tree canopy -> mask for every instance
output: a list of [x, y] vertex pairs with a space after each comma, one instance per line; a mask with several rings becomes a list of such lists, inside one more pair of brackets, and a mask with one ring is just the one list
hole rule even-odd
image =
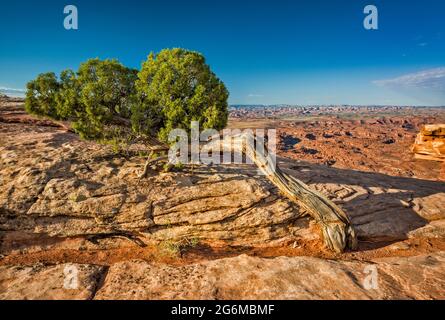
[[158, 55], [151, 53], [143, 64], [136, 83], [137, 92], [141, 103], [133, 111], [133, 125], [136, 131], [155, 130], [164, 141], [172, 129], [178, 128], [190, 130], [191, 121], [198, 121], [203, 129], [212, 128], [220, 131], [227, 125], [228, 113], [228, 101], [229, 94], [223, 82], [212, 72], [201, 54], [183, 49], [162, 50]]
[[44, 115], [56, 119], [60, 118], [55, 101], [57, 96], [59, 92], [59, 83], [55, 74], [56, 73], [45, 73], [39, 75], [35, 80], [31, 81], [27, 84], [27, 88], [25, 106], [27, 112], [33, 114]]
[[26, 108], [29, 113], [45, 116], [58, 120], [71, 121], [73, 129], [85, 139], [99, 140], [107, 140], [132, 134], [157, 136], [166, 142], [170, 130], [177, 128], [190, 130], [191, 121], [199, 121], [202, 128], [212, 128], [220, 130], [226, 126], [228, 117], [228, 92], [223, 82], [217, 78], [205, 61], [204, 57], [199, 53], [181, 49], [166, 49], [157, 54], [151, 53], [139, 72], [124, 66], [116, 60], [105, 60], [93, 59], [81, 64], [78, 71], [64, 70], [58, 78], [54, 73], [41, 74], [27, 85]]

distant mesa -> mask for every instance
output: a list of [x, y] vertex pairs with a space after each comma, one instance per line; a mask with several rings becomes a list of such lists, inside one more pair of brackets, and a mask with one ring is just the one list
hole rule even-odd
[[3, 87], [0, 87], [0, 97], [5, 98], [3, 97], [7, 97], [12, 98], [10, 97], [17, 98], [24, 98], [25, 96], [26, 91], [23, 89], [15, 89]]
[[0, 92], [0, 101], [3, 102], [24, 102], [24, 99], [20, 97], [11, 97], [5, 94]]

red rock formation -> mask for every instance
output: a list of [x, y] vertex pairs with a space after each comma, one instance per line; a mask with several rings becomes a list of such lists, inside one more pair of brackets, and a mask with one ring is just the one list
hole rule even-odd
[[426, 125], [421, 131], [418, 135], [414, 144], [412, 150], [415, 154], [415, 158], [437, 161], [441, 161], [445, 162], [445, 124], [436, 124], [432, 125]]

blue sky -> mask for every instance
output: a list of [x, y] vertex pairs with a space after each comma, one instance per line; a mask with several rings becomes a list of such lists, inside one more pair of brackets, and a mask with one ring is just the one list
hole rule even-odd
[[[150, 52], [172, 47], [181, 47], [202, 52], [214, 71], [227, 85], [231, 94], [230, 104], [382, 104], [411, 105], [445, 105], [445, 1], [439, 0], [408, 1], [404, 0], [288, 0], [228, 0], [224, 1], [202, 0], [158, 0], [94, 1], [72, 0], [58, 1], [41, 0], [37, 1], [14, 1], [2, 2], [0, 14], [0, 90], [23, 89], [28, 81], [41, 72], [52, 71], [59, 72], [67, 67], [76, 69], [80, 62], [92, 57], [116, 58], [126, 65], [137, 68]], [[63, 28], [63, 7], [68, 4], [77, 5], [79, 12], [79, 31], [68, 31]], [[364, 6], [374, 4], [379, 10], [379, 30], [369, 31], [363, 28]]]

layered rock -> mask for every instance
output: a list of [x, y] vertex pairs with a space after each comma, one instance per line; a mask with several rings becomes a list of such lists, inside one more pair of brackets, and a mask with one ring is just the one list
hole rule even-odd
[[301, 218], [302, 213], [293, 205], [278, 195], [277, 191], [263, 179], [255, 179], [250, 175], [256, 171], [241, 173], [234, 169], [219, 168], [190, 172], [160, 174], [154, 171], [148, 179], [140, 180], [136, 177], [143, 167], [143, 158], [126, 159], [113, 153], [107, 147], [80, 141], [74, 135], [46, 127], [46, 132], [34, 131], [31, 126], [8, 125], [8, 133], [20, 128], [21, 133], [11, 136], [4, 134], [0, 144], [1, 155], [0, 164], [0, 227], [7, 232], [21, 232], [46, 235], [53, 237], [73, 237], [102, 234], [131, 233], [147, 241], [154, 240], [179, 239], [186, 237], [213, 240], [224, 240], [241, 244], [260, 243], [288, 238], [294, 232], [306, 237], [309, 218]]
[[[298, 178], [336, 202], [349, 216], [361, 242], [359, 251], [330, 257], [338, 261], [306, 257], [276, 257], [290, 248], [307, 255], [325, 256], [321, 247], [320, 232], [303, 209], [289, 202], [252, 166], [246, 165], [187, 168], [180, 172], [162, 173], [152, 171], [146, 179], [137, 179], [144, 165], [144, 159], [133, 154], [115, 154], [108, 147], [79, 140], [77, 136], [40, 121], [36, 122], [25, 115], [27, 122], [0, 124], [0, 299], [203, 299], [389, 299], [394, 298], [443, 299], [445, 290], [444, 275], [445, 203], [445, 186], [443, 182], [391, 176], [377, 173], [368, 173], [284, 159], [279, 159], [283, 171]], [[203, 252], [201, 258], [190, 261], [178, 259], [172, 264], [155, 259], [160, 250], [150, 254], [151, 246], [142, 249], [143, 244], [154, 244], [155, 249], [182, 239], [203, 241], [195, 250], [217, 250], [215, 244], [230, 256], [239, 255], [238, 248], [268, 250], [270, 259], [242, 255], [223, 259], [217, 253], [210, 258]], [[67, 270], [77, 269], [79, 287], [66, 289]], [[378, 273], [378, 288], [368, 289], [364, 281], [374, 266]], [[380, 256], [393, 258], [379, 258], [372, 255], [378, 250]], [[8, 111], [15, 120], [15, 110]]]
[[[320, 235], [303, 210], [288, 201], [252, 166], [221, 166], [163, 174], [154, 171], [147, 179], [140, 180], [136, 177], [143, 167], [144, 158], [125, 158], [100, 145], [81, 141], [75, 135], [49, 128], [9, 124], [0, 126], [0, 229], [7, 233], [23, 233], [65, 238], [95, 235], [120, 234], [138, 237], [144, 242], [195, 238], [203, 240], [220, 241], [235, 245], [273, 245], [278, 242], [319, 240]], [[295, 176], [329, 197], [344, 208], [351, 218], [360, 239], [370, 241], [389, 241], [406, 239], [433, 222], [445, 219], [445, 184], [438, 182], [417, 180], [306, 164], [282, 159], [281, 165], [288, 174]], [[441, 227], [434, 228], [440, 233]]]
[[[383, 258], [368, 262], [334, 261], [305, 257], [280, 257], [273, 259], [256, 258], [245, 255], [235, 257], [180, 266], [152, 263], [140, 260], [127, 261], [114, 264], [107, 269], [89, 265], [64, 264], [56, 266], [0, 267], [0, 299], [110, 299], [155, 300], [164, 299], [258, 299], [262, 300], [269, 299], [445, 299], [445, 253], [437, 253], [432, 255], [406, 258]], [[74, 287], [67, 286], [66, 270], [76, 270], [78, 275]]]
[[445, 124], [436, 124], [432, 125], [426, 125], [421, 131], [418, 135], [414, 144], [411, 150], [415, 153], [415, 157], [419, 159], [424, 159], [428, 160], [441, 161], [445, 162]]
[[74, 264], [62, 264], [54, 266], [46, 266], [41, 264], [37, 264], [32, 266], [22, 266], [0, 267], [0, 300], [88, 300], [93, 298], [104, 273], [106, 268], [98, 266]]
[[306, 257], [280, 257], [272, 260], [250, 257], [245, 255], [234, 258], [213, 261], [176, 268], [163, 265], [155, 265], [140, 261], [131, 261], [113, 265], [110, 269], [103, 287], [96, 293], [96, 299], [213, 299], [221, 300], [232, 299], [383, 299], [445, 299], [445, 253], [429, 256], [395, 259], [390, 258], [376, 260], [370, 263], [356, 262], [338, 262]]

